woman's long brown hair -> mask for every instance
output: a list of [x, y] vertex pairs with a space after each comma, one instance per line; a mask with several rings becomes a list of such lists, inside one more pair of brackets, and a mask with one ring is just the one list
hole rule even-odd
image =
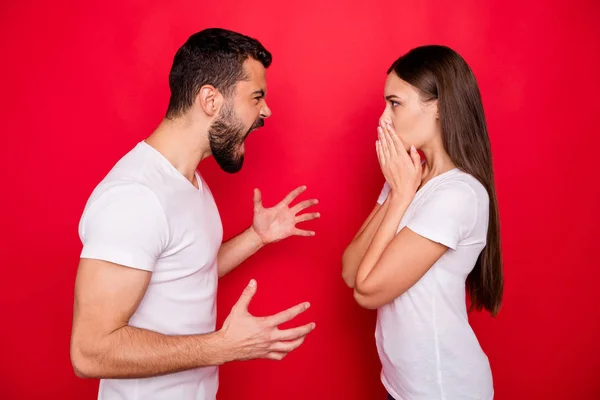
[[394, 72], [403, 80], [420, 90], [424, 101], [437, 100], [444, 148], [458, 168], [475, 177], [486, 188], [489, 198], [489, 221], [486, 244], [466, 282], [472, 308], [479, 310], [486, 309], [495, 317], [501, 306], [503, 291], [503, 270], [501, 252], [500, 228], [490, 144], [480, 92], [474, 75], [465, 60], [453, 50], [445, 46], [431, 45], [415, 48], [394, 62], [387, 74]]

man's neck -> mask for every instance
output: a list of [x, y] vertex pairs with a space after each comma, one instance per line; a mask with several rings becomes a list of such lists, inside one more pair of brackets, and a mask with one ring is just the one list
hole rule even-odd
[[203, 123], [196, 121], [192, 121], [185, 117], [174, 119], [164, 119], [150, 136], [144, 141], [163, 155], [186, 179], [195, 184], [195, 172], [200, 162], [211, 155], [210, 147], [208, 139], [208, 122]]

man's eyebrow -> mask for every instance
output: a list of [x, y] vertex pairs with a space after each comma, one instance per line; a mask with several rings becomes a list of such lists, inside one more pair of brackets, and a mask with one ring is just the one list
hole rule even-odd
[[262, 89], [258, 89], [260, 90], [255, 90], [257, 91], [252, 92], [252, 96], [259, 95], [261, 97], [265, 97], [265, 91]]

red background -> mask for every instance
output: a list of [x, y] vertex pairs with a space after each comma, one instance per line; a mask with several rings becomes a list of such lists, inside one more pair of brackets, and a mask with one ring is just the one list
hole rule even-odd
[[254, 361], [223, 366], [219, 399], [384, 399], [373, 336], [375, 312], [359, 309], [340, 277], [342, 251], [372, 207], [383, 182], [376, 160], [374, 144], [377, 119], [384, 105], [382, 97], [386, 69], [396, 57], [417, 45], [433, 43], [447, 44], [461, 53], [472, 66], [480, 83], [493, 149], [502, 226], [506, 283], [504, 307], [497, 319], [478, 313], [471, 315], [472, 324], [491, 362], [497, 399], [600, 399], [600, 382], [598, 230], [599, 213], [597, 117], [600, 113], [598, 67], [600, 51], [598, 23], [600, 4], [594, 1], [529, 2], [525, 1], [353, 1], [254, 2], [134, 1], [115, 3], [66, 0], [62, 2], [4, 1], [0, 7], [2, 154], [3, 177], [0, 300], [2, 304], [0, 395], [3, 399], [95, 399], [98, 381], [75, 378], [68, 358], [74, 281], [80, 248], [76, 227], [87, 197], [116, 161], [155, 127], [164, 114], [168, 99], [167, 76], [174, 53], [191, 33], [213, 25], [233, 29], [259, 38], [275, 57], [268, 75], [269, 103], [274, 113], [263, 129], [248, 139], [245, 169], [233, 177], [221, 172], [211, 158], [199, 167], [216, 196], [228, 238], [251, 224], [253, 187], [260, 188], [269, 207], [298, 185], [307, 184], [307, 196], [319, 197], [322, 220], [304, 225], [317, 230], [316, 238], [293, 238], [267, 248], [220, 282], [219, 326], [250, 277], [258, 279], [259, 288], [250, 310], [261, 316], [309, 299], [314, 306], [296, 322], [316, 321], [317, 327], [302, 347], [282, 362]]

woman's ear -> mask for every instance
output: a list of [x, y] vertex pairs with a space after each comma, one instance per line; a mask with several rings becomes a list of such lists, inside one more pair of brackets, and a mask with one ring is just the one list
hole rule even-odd
[[432, 111], [436, 120], [439, 120], [439, 114], [438, 103], [438, 99], [437, 99], [433, 101], [432, 106]]

